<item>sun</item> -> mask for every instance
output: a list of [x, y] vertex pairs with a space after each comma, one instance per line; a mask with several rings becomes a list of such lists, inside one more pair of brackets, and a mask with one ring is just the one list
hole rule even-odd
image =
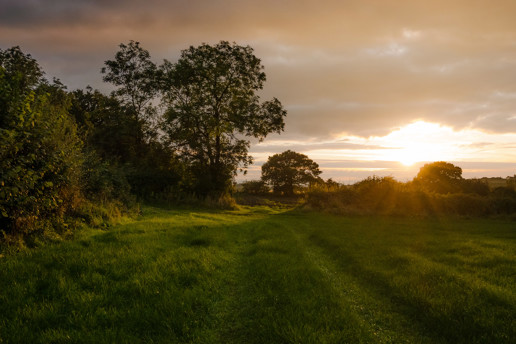
[[400, 152], [400, 156], [397, 160], [402, 164], [406, 166], [411, 166], [420, 161], [421, 158], [419, 154], [410, 149], [405, 150]]
[[447, 139], [452, 131], [450, 128], [436, 124], [420, 121], [410, 124], [390, 133], [381, 139], [382, 146], [386, 147], [383, 158], [386, 160], [397, 161], [406, 166], [411, 166], [418, 162], [428, 161], [453, 160], [453, 152]]
[[392, 153], [391, 160], [400, 162], [403, 166], [411, 166], [419, 162], [428, 161], [432, 161], [445, 160], [447, 156], [442, 148], [436, 147], [438, 146], [423, 143], [419, 143], [413, 142], [410, 147], [406, 147], [395, 149]]

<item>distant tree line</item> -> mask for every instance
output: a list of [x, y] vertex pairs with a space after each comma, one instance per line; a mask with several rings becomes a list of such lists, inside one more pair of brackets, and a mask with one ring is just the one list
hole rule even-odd
[[316, 209], [345, 214], [369, 214], [419, 216], [444, 215], [487, 216], [516, 213], [516, 190], [511, 178], [507, 179], [506, 185], [491, 188], [485, 180], [479, 179], [466, 179], [462, 177], [462, 169], [450, 163], [440, 161], [432, 163], [425, 164], [413, 180], [405, 183], [400, 182], [391, 177], [369, 177], [352, 185], [341, 185], [334, 182], [328, 183], [321, 183], [307, 191], [307, 205]]
[[104, 81], [113, 85], [114, 91], [108, 95], [92, 88], [70, 91], [58, 80], [48, 81], [37, 61], [17, 47], [0, 51], [0, 238], [30, 243], [35, 234], [53, 233], [59, 235], [70, 233], [81, 221], [100, 226], [124, 212], [136, 209], [137, 199], [163, 199], [179, 201], [186, 199], [223, 199], [232, 192], [232, 180], [239, 169], [245, 170], [253, 161], [248, 152], [251, 136], [261, 141], [270, 133], [283, 131], [286, 112], [278, 99], [262, 101], [256, 92], [262, 89], [266, 78], [261, 62], [253, 53], [253, 48], [223, 41], [215, 45], [204, 44], [184, 50], [176, 63], [166, 61], [157, 66], [137, 41], [121, 45], [114, 58], [106, 61], [102, 73]]
[[290, 196], [296, 194], [306, 198], [306, 207], [343, 214], [371, 214], [417, 216], [424, 215], [461, 215], [476, 216], [510, 214], [516, 213], [516, 176], [491, 180], [493, 186], [489, 186], [489, 178], [473, 179], [462, 178], [462, 169], [450, 163], [441, 161], [425, 164], [413, 180], [405, 183], [397, 181], [392, 177], [383, 177], [373, 176], [351, 185], [339, 184], [330, 178], [326, 181], [319, 177], [321, 173], [317, 164], [305, 155], [288, 150], [282, 153], [271, 156], [262, 167], [261, 179], [242, 182], [240, 191], [244, 195], [255, 195], [259, 196], [276, 195]]

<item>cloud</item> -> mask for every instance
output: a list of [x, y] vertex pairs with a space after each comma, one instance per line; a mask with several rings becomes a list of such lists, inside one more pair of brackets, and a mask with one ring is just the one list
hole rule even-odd
[[268, 79], [261, 94], [264, 100], [274, 96], [280, 99], [288, 111], [285, 134], [270, 137], [285, 142], [304, 139], [319, 145], [345, 135], [364, 137], [381, 136], [418, 120], [445, 125], [455, 130], [472, 129], [490, 133], [516, 133], [516, 2], [511, 0], [361, 1], [251, 0], [176, 0], [172, 1], [110, 0], [5, 0], [0, 3], [0, 48], [19, 45], [39, 61], [49, 76], [57, 76], [71, 88], [84, 88], [87, 84], [106, 90], [110, 87], [102, 83], [99, 71], [104, 61], [113, 57], [120, 43], [136, 40], [149, 50], [156, 63], [165, 58], [173, 61], [178, 58], [181, 49], [204, 42], [213, 43], [224, 40], [251, 45], [262, 60]]
[[316, 150], [373, 150], [384, 149], [384, 147], [377, 145], [353, 143], [342, 140], [329, 142], [303, 142], [295, 141], [291, 142], [273, 143], [269, 141], [259, 144], [253, 146], [252, 152], [261, 153], [279, 152], [288, 150], [308, 152]]

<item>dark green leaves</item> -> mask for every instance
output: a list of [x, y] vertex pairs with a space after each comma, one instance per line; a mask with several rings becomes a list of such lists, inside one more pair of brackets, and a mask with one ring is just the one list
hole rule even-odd
[[266, 79], [261, 62], [253, 53], [253, 49], [248, 46], [241, 46], [223, 41], [213, 46], [206, 44], [184, 50], [178, 62], [174, 64], [166, 61], [162, 67], [163, 77], [160, 83], [163, 89], [166, 111], [163, 125], [163, 129], [167, 134], [171, 145], [176, 148], [189, 163], [202, 167], [202, 176], [197, 177], [206, 180], [212, 190], [221, 190], [227, 185], [238, 167], [246, 168], [253, 160], [248, 155], [249, 141], [244, 139], [248, 135], [262, 140], [271, 132], [282, 132], [284, 125], [283, 119], [287, 114], [277, 98], [261, 103], [257, 91], [261, 90]]
[[113, 93], [140, 118], [145, 118], [152, 115], [155, 111], [151, 103], [158, 93], [157, 74], [158, 73], [156, 65], [151, 61], [149, 52], [141, 47], [139, 42], [131, 41], [128, 45], [120, 44], [120, 49], [116, 54], [114, 60], [105, 61], [105, 66], [101, 71], [104, 75], [103, 80], [119, 87]]

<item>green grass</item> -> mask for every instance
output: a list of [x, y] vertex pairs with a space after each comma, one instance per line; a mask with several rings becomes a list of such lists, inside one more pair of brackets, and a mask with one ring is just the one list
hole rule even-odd
[[235, 211], [171, 210], [153, 207], [143, 208], [144, 216], [136, 221], [131, 220], [105, 231], [85, 229], [76, 239], [0, 258], [0, 343], [516, 343], [516, 223], [502, 220], [422, 220], [405, 218], [341, 217], [262, 206], [245, 208]]

